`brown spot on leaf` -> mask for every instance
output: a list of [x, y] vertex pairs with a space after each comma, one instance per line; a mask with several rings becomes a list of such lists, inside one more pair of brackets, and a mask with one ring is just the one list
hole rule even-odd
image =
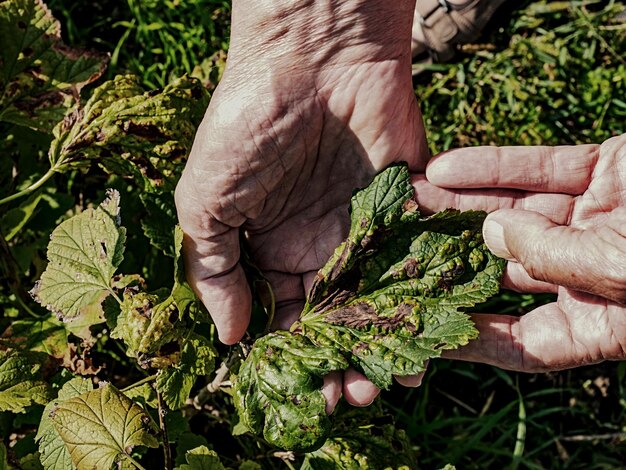
[[25, 22], [20, 20], [20, 21], [17, 22], [17, 25], [20, 30], [26, 30], [27, 25], [26, 24]]
[[415, 259], [407, 259], [403, 265], [403, 268], [408, 278], [413, 278], [418, 276], [419, 274], [419, 264], [417, 260]]
[[417, 203], [413, 198], [406, 200], [403, 205], [403, 209], [405, 212], [409, 212], [414, 213], [418, 211], [418, 205]]
[[126, 121], [122, 127], [123, 131], [129, 134], [135, 135], [149, 140], [166, 139], [167, 137], [156, 125], [152, 124], [137, 124], [131, 121]]

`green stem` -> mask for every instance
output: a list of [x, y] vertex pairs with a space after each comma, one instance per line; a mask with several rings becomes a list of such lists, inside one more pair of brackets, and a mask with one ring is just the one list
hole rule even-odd
[[126, 456], [135, 467], [139, 470], [146, 470], [145, 468], [129, 455], [127, 453]]
[[28, 314], [33, 317], [37, 319], [39, 319], [43, 318], [43, 315], [39, 315], [32, 310], [23, 300], [20, 296], [16, 294], [16, 297], [17, 301], [22, 309]]
[[132, 389], [142, 385], [153, 381], [157, 379], [157, 374], [154, 374], [136, 382], [121, 390], [122, 394]]
[[158, 410], [159, 420], [159, 424], [162, 432], [162, 436], [164, 457], [164, 464], [165, 470], [172, 470], [172, 463], [171, 452], [167, 428], [165, 421], [165, 416], [167, 412], [167, 408], [163, 402], [161, 393], [157, 389]]
[[48, 170], [40, 179], [26, 188], [18, 192], [4, 198], [0, 200], [0, 205], [2, 205], [24, 196], [28, 195], [38, 189], [50, 179], [55, 173], [54, 167]]

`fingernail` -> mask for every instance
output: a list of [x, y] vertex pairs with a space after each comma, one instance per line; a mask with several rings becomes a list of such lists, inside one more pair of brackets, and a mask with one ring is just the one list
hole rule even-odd
[[491, 217], [488, 217], [485, 221], [483, 228], [483, 236], [485, 243], [491, 252], [497, 256], [509, 260], [513, 260], [513, 257], [508, 249], [506, 245], [503, 226]]

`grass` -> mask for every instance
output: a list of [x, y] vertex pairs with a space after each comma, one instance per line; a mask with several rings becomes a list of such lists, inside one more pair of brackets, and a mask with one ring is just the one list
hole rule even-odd
[[[509, 2], [492, 21], [486, 34], [475, 44], [467, 45], [454, 63], [434, 66], [415, 80], [433, 152], [464, 145], [524, 145], [598, 142], [625, 131], [626, 113], [626, 23], [623, 1], [570, 1]], [[398, 387], [383, 395], [385, 406], [405, 428], [420, 456], [423, 469], [439, 468], [450, 461], [462, 469], [626, 469], [626, 363], [609, 363], [558, 373], [529, 375], [506, 372], [480, 364], [455, 363], [434, 360], [421, 388], [412, 391]], [[102, 0], [90, 5], [68, 0], [51, 0], [49, 4], [57, 17], [62, 18], [68, 42], [113, 52], [109, 75], [128, 71], [140, 75], [144, 84], [151, 87], [163, 86], [171, 77], [195, 71], [202, 76], [228, 47], [229, 3], [222, 0]], [[520, 315], [548, 301], [551, 297], [504, 293], [485, 307], [490, 311]]]

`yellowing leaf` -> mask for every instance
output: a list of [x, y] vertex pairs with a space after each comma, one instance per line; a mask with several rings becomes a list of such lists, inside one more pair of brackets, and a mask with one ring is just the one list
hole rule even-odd
[[139, 85], [138, 78], [131, 76], [118, 76], [113, 80], [107, 81], [96, 89], [83, 108], [77, 108], [55, 127], [49, 154], [50, 161], [56, 171], [62, 172], [70, 168], [85, 168], [95, 163], [112, 173], [133, 178], [147, 191], [165, 192], [173, 189], [191, 146], [196, 129], [207, 105], [208, 95], [198, 80], [184, 77], [174, 81], [159, 92], [145, 92]]
[[51, 395], [51, 390], [48, 384], [44, 381], [40, 371], [47, 357], [45, 354], [29, 352], [20, 352], [13, 350], [0, 351], [0, 412], [9, 411], [16, 413], [23, 412], [28, 407], [34, 404], [42, 404], [47, 403]]
[[118, 463], [124, 465], [130, 462], [132, 449], [137, 446], [159, 447], [156, 437], [157, 427], [145, 411], [110, 384], [106, 384], [102, 388], [85, 393], [60, 403], [52, 409], [50, 416], [56, 430], [68, 449], [71, 459], [77, 470], [88, 470], [97, 469], [108, 470]]
[[91, 380], [80, 378], [75, 378], [64, 384], [59, 392], [57, 400], [51, 402], [45, 407], [38, 430], [37, 434], [35, 438], [39, 445], [40, 460], [45, 470], [70, 470], [76, 468], [73, 464], [68, 450], [63, 440], [58, 433], [53, 424], [50, 416], [52, 411], [60, 402], [80, 395], [94, 389]]
[[109, 190], [107, 199], [96, 209], [88, 209], [64, 222], [53, 231], [47, 253], [49, 263], [45, 271], [31, 292], [36, 300], [63, 319], [69, 320], [78, 316], [92, 304], [101, 305], [104, 300], [112, 291], [113, 276], [123, 257], [125, 237], [125, 229], [120, 226], [119, 205], [119, 194], [115, 191]]
[[108, 56], [70, 48], [62, 44], [60, 24], [52, 15], [42, 0], [11, 0], [0, 2], [0, 92], [0, 121], [10, 122], [43, 131], [50, 131], [54, 125], [62, 119], [67, 109], [75, 102], [81, 87], [99, 78], [106, 66]]

